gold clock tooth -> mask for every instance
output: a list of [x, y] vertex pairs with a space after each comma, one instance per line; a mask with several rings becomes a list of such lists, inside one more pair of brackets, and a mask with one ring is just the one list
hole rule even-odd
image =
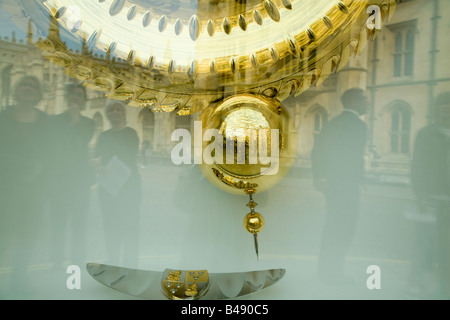
[[197, 40], [199, 36], [201, 31], [201, 27], [200, 22], [197, 16], [195, 15], [193, 16], [192, 16], [190, 20], [189, 31], [190, 36], [193, 41], [195, 41]]
[[239, 15], [238, 20], [239, 25], [242, 30], [245, 31], [247, 30], [247, 22], [244, 16], [243, 15]]
[[276, 5], [270, 0], [265, 0], [264, 3], [264, 7], [266, 10], [270, 18], [276, 22], [279, 22], [280, 20], [280, 14], [278, 9]]
[[158, 23], [158, 28], [159, 32], [163, 32], [166, 29], [167, 25], [167, 19], [165, 15], [163, 15], [160, 19]]
[[262, 25], [263, 23], [263, 19], [261, 14], [256, 8], [253, 13], [253, 17], [255, 22], [259, 25]]
[[151, 13], [152, 12], [148, 11], [144, 14], [142, 21], [142, 24], [144, 28], [150, 25], [151, 21]]
[[180, 35], [183, 29], [183, 24], [179, 18], [178, 18], [176, 22], [175, 23], [174, 27], [175, 33], [176, 35]]
[[215, 27], [214, 22], [210, 19], [207, 23], [207, 30], [210, 37], [212, 37], [214, 35], [215, 31]]
[[228, 36], [231, 33], [231, 29], [232, 27], [228, 19], [226, 18], [224, 18], [222, 25], [223, 30]]

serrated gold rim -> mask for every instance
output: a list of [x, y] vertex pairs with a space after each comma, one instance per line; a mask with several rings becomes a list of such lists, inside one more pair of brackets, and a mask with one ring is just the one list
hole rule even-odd
[[[367, 41], [375, 32], [366, 28], [366, 22], [368, 18], [367, 8], [371, 5], [380, 5], [383, 22], [391, 17], [396, 5], [395, 0], [345, 0], [340, 2], [324, 16], [320, 17], [312, 24], [297, 34], [284, 38], [268, 47], [244, 56], [227, 56], [211, 60], [193, 61], [183, 68], [175, 68], [176, 62], [172, 61], [166, 64], [158, 64], [152, 56], [146, 62], [134, 59], [131, 51], [126, 61], [116, 61], [104, 60], [87, 55], [81, 56], [69, 51], [56, 39], [49, 38], [37, 44], [54, 63], [64, 66], [69, 74], [85, 82], [88, 87], [107, 92], [108, 96], [115, 99], [128, 100], [132, 106], [149, 107], [156, 111], [176, 111], [180, 116], [200, 111], [212, 102], [229, 95], [241, 93], [253, 93], [269, 96], [281, 101], [290, 95], [298, 95], [314, 84], [323, 82], [330, 74], [341, 69], [352, 56], [360, 52]], [[278, 6], [283, 0], [274, 2]]]

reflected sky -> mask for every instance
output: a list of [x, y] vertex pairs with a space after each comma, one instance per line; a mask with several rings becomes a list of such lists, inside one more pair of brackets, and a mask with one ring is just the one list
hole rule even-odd
[[[17, 42], [21, 40], [26, 41], [27, 34], [28, 30], [28, 23], [26, 19], [22, 18], [17, 18], [13, 15], [7, 10], [0, 6], [0, 39], [2, 40], [6, 38], [10, 41], [14, 33]], [[61, 33], [61, 38], [66, 44], [68, 48], [74, 51], [81, 51], [82, 46], [80, 41], [72, 37], [68, 37], [66, 33]], [[47, 30], [40, 30], [34, 25], [32, 26], [33, 34], [33, 41], [36, 42], [40, 39], [45, 39], [47, 36]], [[50, 25], [48, 20], [42, 23], [42, 25]], [[2, 5], [1, 0], [0, 5]]]
[[15, 32], [18, 39], [25, 39], [26, 37], [26, 33], [24, 32], [13, 23], [12, 23], [10, 19], [11, 17], [9, 13], [2, 9], [0, 11], [0, 36], [2, 39], [5, 37], [11, 38], [12, 33]]

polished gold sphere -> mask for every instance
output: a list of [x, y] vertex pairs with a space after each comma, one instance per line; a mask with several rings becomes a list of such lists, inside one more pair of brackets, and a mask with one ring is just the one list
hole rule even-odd
[[240, 94], [224, 100], [215, 107], [211, 107], [202, 114], [203, 140], [202, 152], [204, 157], [212, 160], [203, 162], [201, 166], [202, 171], [211, 182], [220, 188], [235, 194], [243, 194], [251, 189], [253, 193], [265, 191], [280, 181], [292, 165], [296, 152], [296, 135], [292, 129], [293, 125], [290, 116], [277, 100], [262, 96], [247, 94]]
[[265, 221], [262, 215], [256, 212], [250, 212], [250, 213], [246, 215], [243, 222], [246, 229], [249, 233], [256, 234], [260, 232], [264, 229], [265, 223]]

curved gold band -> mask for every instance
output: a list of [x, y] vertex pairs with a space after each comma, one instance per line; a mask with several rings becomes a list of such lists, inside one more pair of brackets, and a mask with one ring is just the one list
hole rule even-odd
[[[20, 2], [22, 8], [42, 32], [46, 32], [51, 24], [49, 36], [36, 44], [52, 62], [64, 67], [68, 74], [82, 81], [90, 88], [102, 91], [110, 98], [118, 100], [128, 100], [132, 106], [151, 108], [155, 112], [175, 112], [179, 115], [191, 114], [202, 110], [215, 101], [225, 98], [222, 89], [233, 94], [242, 93], [259, 94], [282, 101], [291, 95], [299, 95], [311, 86], [322, 82], [331, 74], [341, 69], [349, 60], [352, 55], [359, 53], [377, 32], [367, 28], [368, 10], [372, 5], [380, 7], [380, 17], [383, 22], [390, 20], [396, 6], [396, 0], [329, 0], [333, 5], [324, 16], [321, 12], [312, 23], [302, 24], [291, 34], [284, 34], [287, 24], [302, 20], [295, 17], [303, 17], [301, 2], [286, 0], [262, 0], [261, 15], [271, 17], [267, 23], [274, 23], [280, 37], [258, 49], [219, 56], [208, 54], [206, 58], [196, 58], [195, 54], [203, 48], [196, 43], [189, 54], [195, 56], [186, 63], [177, 62], [175, 57], [166, 58], [147, 54], [140, 57], [135, 49], [127, 46], [116, 60], [112, 53], [118, 51], [117, 39], [111, 42], [94, 45], [102, 39], [101, 29], [85, 34], [80, 30], [73, 32], [63, 14], [69, 1], [54, 0], [46, 2], [34, 1]], [[238, 34], [246, 35], [247, 16], [259, 11], [251, 6], [233, 18], [225, 18], [222, 24], [225, 34], [238, 25], [242, 29]], [[54, 29], [75, 36], [80, 41], [85, 37], [82, 53], [71, 52]], [[195, 31], [195, 40], [203, 29], [205, 39], [214, 39], [210, 21], [214, 19], [195, 22], [196, 18], [188, 21]], [[42, 11], [53, 14], [51, 21], [43, 21]], [[290, 17], [277, 22], [278, 10]], [[131, 10], [134, 1], [123, 1], [129, 7], [127, 11]], [[101, 51], [98, 56], [92, 53], [92, 46]], [[108, 15], [108, 22], [118, 17]], [[144, 32], [139, 24], [136, 33]], [[107, 9], [99, 4], [99, 9]], [[173, 35], [175, 43], [178, 35]]]

